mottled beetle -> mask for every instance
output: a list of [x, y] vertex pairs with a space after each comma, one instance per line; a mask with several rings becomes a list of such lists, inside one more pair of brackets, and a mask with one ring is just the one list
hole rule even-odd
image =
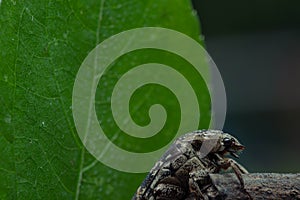
[[[208, 188], [209, 184], [209, 173], [217, 173], [223, 170], [233, 169], [240, 182], [242, 188], [244, 188], [244, 182], [241, 174], [248, 173], [246, 169], [232, 159], [224, 156], [228, 154], [238, 158], [237, 154], [244, 149], [244, 146], [235, 138], [229, 134], [218, 130], [198, 130], [184, 135], [177, 139], [151, 170], [146, 178], [138, 189], [132, 200], [176, 200], [209, 199], [205, 194], [205, 188]], [[205, 148], [201, 147], [203, 143], [205, 145], [209, 148], [209, 144], [213, 144], [207, 155], [203, 156], [203, 149], [205, 152]]]

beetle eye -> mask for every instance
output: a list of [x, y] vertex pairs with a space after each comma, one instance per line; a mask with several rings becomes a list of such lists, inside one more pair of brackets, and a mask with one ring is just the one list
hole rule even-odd
[[224, 138], [223, 141], [225, 147], [228, 147], [232, 145], [233, 140], [232, 140], [229, 138]]

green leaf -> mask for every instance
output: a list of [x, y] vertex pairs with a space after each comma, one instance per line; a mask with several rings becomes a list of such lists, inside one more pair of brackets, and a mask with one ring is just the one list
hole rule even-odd
[[[136, 0], [116, 0], [88, 1], [56, 0], [43, 1], [37, 0], [27, 1], [1, 0], [0, 5], [0, 136], [0, 199], [130, 199], [138, 186], [144, 178], [146, 174], [133, 174], [117, 171], [106, 166], [99, 162], [87, 152], [78, 136], [74, 125], [72, 113], [72, 90], [77, 71], [84, 59], [95, 46], [105, 39], [122, 31], [138, 27], [152, 26], [163, 27], [177, 30], [199, 41], [199, 28], [197, 18], [188, 0], [150, 0], [146, 1]], [[126, 149], [138, 152], [144, 152], [151, 151], [163, 145], [171, 139], [173, 132], [177, 130], [178, 116], [178, 103], [172, 94], [162, 87], [146, 86], [135, 93], [130, 103], [130, 110], [137, 110], [132, 115], [137, 124], [144, 125], [149, 123], [148, 108], [155, 103], [165, 104], [170, 118], [165, 128], [165, 137], [154, 138], [150, 141], [144, 141], [128, 137], [118, 129], [112, 119], [108, 100], [114, 85], [120, 76], [133, 66], [150, 61], [172, 65], [188, 77], [197, 91], [206, 91], [206, 86], [197, 85], [197, 80], [202, 78], [193, 75], [193, 70], [185, 70], [184, 66], [188, 66], [185, 60], [178, 58], [169, 53], [149, 49], [144, 51], [133, 52], [126, 56], [119, 58], [100, 81], [106, 87], [98, 86], [96, 97], [96, 102], [103, 102], [96, 105], [97, 114], [101, 125], [111, 139], [115, 137], [113, 142]], [[207, 127], [210, 117], [208, 111], [201, 114], [203, 121], [199, 122], [199, 127]], [[200, 92], [204, 99], [203, 110], [209, 110], [208, 96]], [[154, 96], [158, 99], [149, 98]]]

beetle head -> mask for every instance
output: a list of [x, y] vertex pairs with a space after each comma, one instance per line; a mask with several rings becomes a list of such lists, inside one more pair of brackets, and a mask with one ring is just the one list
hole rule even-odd
[[238, 157], [238, 153], [239, 153], [245, 148], [236, 138], [229, 134], [219, 130], [199, 130], [184, 135], [177, 140], [177, 143], [180, 143], [179, 147], [182, 147], [182, 152], [184, 152], [188, 150], [190, 145], [194, 151], [195, 151], [199, 158], [205, 157], [207, 154], [212, 153], [217, 153], [223, 156], [224, 155], [228, 154], [228, 153], [235, 157]]
[[223, 133], [221, 138], [220, 139], [220, 145], [219, 152], [223, 155], [228, 153], [233, 156], [237, 158], [238, 158], [238, 153], [240, 153], [245, 148], [236, 138], [231, 135], [227, 133]]

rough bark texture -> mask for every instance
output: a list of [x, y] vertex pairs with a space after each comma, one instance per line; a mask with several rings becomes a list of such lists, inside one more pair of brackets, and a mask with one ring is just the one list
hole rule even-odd
[[210, 177], [213, 185], [209, 190], [210, 195], [210, 199], [260, 199], [272, 200], [277, 199], [292, 199], [290, 200], [300, 199], [300, 174], [289, 174], [267, 173], [254, 173], [250, 174], [242, 175], [245, 182], [245, 190], [242, 190], [235, 174], [211, 174]]

